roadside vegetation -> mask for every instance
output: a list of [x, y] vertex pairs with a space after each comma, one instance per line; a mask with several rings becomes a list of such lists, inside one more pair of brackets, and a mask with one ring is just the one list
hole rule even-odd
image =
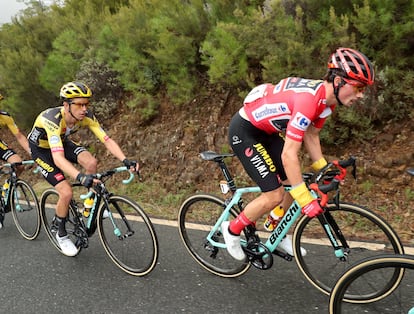
[[180, 105], [190, 102], [196, 96], [213, 90], [219, 93], [236, 93], [243, 96], [255, 85], [264, 82], [276, 82], [287, 75], [293, 75], [316, 78], [323, 76], [327, 58], [337, 46], [353, 47], [362, 51], [374, 61], [377, 71], [377, 82], [354, 112], [338, 110], [325, 132], [336, 136], [324, 136], [326, 144], [341, 144], [352, 140], [372, 138], [387, 121], [402, 119], [412, 112], [414, 93], [412, 86], [414, 76], [414, 59], [412, 52], [414, 45], [414, 5], [412, 1], [374, 0], [299, 0], [268, 0], [264, 1], [228, 0], [92, 0], [88, 1], [78, 0], [55, 1], [53, 5], [47, 6], [40, 0], [25, 0], [28, 8], [16, 16], [13, 21], [0, 27], [0, 89], [7, 98], [7, 107], [24, 127], [29, 128], [38, 112], [56, 102], [59, 89], [63, 82], [79, 79], [91, 85], [95, 93], [95, 109], [98, 115], [105, 116], [117, 109], [117, 102], [123, 100], [131, 108], [137, 108], [141, 120], [149, 121], [159, 114], [160, 97], [165, 96], [180, 109]]

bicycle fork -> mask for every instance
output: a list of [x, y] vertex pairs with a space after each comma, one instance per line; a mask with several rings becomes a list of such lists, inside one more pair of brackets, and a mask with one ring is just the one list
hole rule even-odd
[[117, 211], [121, 217], [122, 220], [125, 224], [127, 228], [127, 232], [123, 235], [120, 229], [117, 225], [114, 218], [112, 213], [109, 209], [109, 203], [106, 199], [104, 200], [105, 204], [105, 208], [107, 209], [109, 217], [108, 217], [114, 229], [113, 231], [115, 236], [120, 240], [122, 240], [134, 235], [135, 232], [133, 231], [129, 222], [125, 215], [116, 202], [112, 204], [116, 207]]
[[[317, 217], [323, 228], [330, 242], [334, 249], [335, 256], [342, 261], [346, 261], [348, 255], [350, 251], [349, 247], [339, 227], [329, 211], [325, 211], [325, 212], [318, 216]], [[338, 244], [337, 238], [340, 242]]]

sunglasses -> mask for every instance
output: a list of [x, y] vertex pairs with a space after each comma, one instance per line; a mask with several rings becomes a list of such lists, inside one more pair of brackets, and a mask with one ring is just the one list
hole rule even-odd
[[74, 106], [89, 108], [87, 107], [91, 104], [88, 102], [84, 103], [80, 102], [72, 102], [74, 101], [70, 102], [71, 105], [76, 105]]
[[345, 82], [353, 87], [356, 93], [364, 93], [366, 89], [366, 85], [359, 82], [358, 81], [350, 80], [346, 78], [342, 78]]

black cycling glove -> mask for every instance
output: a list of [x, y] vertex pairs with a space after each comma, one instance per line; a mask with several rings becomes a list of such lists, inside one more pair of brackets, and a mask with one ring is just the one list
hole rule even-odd
[[129, 170], [132, 166], [133, 167], [135, 171], [135, 169], [137, 165], [137, 161], [133, 160], [124, 159], [123, 162], [123, 163]]
[[94, 175], [90, 174], [87, 174], [79, 173], [76, 178], [82, 185], [88, 188], [90, 188], [91, 187], [93, 183]]

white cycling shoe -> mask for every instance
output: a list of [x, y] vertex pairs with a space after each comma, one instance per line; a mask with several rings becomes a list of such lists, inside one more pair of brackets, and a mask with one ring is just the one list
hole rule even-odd
[[72, 241], [69, 237], [68, 235], [61, 237], [60, 238], [57, 232], [56, 234], [56, 238], [60, 248], [61, 248], [63, 254], [70, 257], [75, 256], [78, 254], [79, 250]]
[[[280, 249], [288, 254], [292, 256], [294, 256], [293, 245], [290, 234], [289, 236], [288, 234], [286, 237], [282, 239], [282, 240], [277, 247], [277, 249]], [[305, 249], [301, 247], [300, 249], [301, 253], [302, 256], [306, 256], [307, 253]]]
[[242, 261], [246, 259], [246, 255], [242, 249], [240, 242], [240, 236], [236, 236], [231, 234], [229, 231], [229, 226], [230, 222], [228, 221], [224, 221], [221, 225], [221, 229], [225, 243], [226, 244], [228, 253], [235, 259]]

